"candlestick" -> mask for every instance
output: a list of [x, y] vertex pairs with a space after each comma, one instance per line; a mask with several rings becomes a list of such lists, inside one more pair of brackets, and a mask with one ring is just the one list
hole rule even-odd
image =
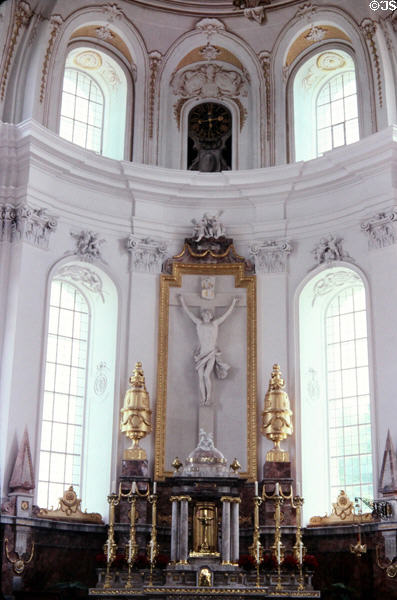
[[104, 552], [106, 556], [107, 562], [106, 574], [103, 588], [108, 589], [111, 587], [111, 581], [110, 568], [116, 556], [117, 546], [115, 542], [114, 535], [115, 511], [115, 507], [119, 504], [120, 498], [118, 494], [112, 493], [108, 496], [109, 510], [109, 514], [108, 537], [104, 546]]

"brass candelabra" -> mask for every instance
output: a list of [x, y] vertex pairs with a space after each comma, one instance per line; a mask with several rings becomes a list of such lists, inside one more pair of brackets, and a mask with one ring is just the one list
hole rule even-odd
[[359, 558], [367, 552], [367, 548], [366, 544], [362, 544], [361, 533], [361, 529], [362, 511], [359, 505], [357, 497], [356, 499], [355, 508], [357, 511], [357, 528], [358, 526], [357, 533], [357, 540], [356, 544], [350, 544], [350, 552], [354, 554]]
[[152, 586], [153, 584], [153, 569], [156, 558], [158, 554], [159, 548], [157, 542], [157, 528], [156, 524], [157, 518], [157, 503], [158, 497], [156, 493], [157, 484], [158, 483], [154, 482], [153, 487], [153, 493], [148, 496], [148, 501], [152, 506], [152, 516], [151, 533], [151, 537], [150, 541], [148, 545], [148, 552], [150, 559], [150, 576], [149, 585]]
[[306, 553], [306, 549], [302, 541], [302, 507], [304, 500], [302, 497], [296, 496], [291, 499], [291, 505], [296, 511], [296, 539], [295, 544], [293, 548], [294, 554], [299, 566], [299, 571], [298, 590], [303, 590], [304, 588], [303, 563], [303, 559]]
[[111, 582], [112, 578], [110, 572], [110, 568], [116, 556], [117, 546], [115, 542], [114, 535], [115, 511], [115, 507], [119, 504], [120, 500], [119, 494], [113, 493], [109, 494], [107, 499], [109, 504], [109, 515], [108, 536], [105, 544], [103, 549], [105, 554], [107, 563], [105, 579], [103, 588], [107, 589], [111, 588]]
[[130, 490], [127, 494], [122, 494], [121, 483], [119, 489], [119, 496], [127, 498], [130, 505], [130, 519], [129, 540], [125, 547], [125, 556], [128, 567], [128, 573], [125, 588], [130, 590], [132, 587], [132, 576], [131, 571], [137, 556], [138, 550], [138, 546], [136, 542], [136, 521], [137, 515], [136, 508], [136, 504], [138, 496], [138, 490], [136, 482], [134, 480]]
[[263, 558], [263, 547], [260, 541], [259, 511], [259, 508], [263, 501], [259, 495], [258, 497], [257, 482], [256, 485], [254, 500], [254, 523], [253, 540], [252, 544], [249, 548], [250, 554], [254, 558], [256, 566], [256, 586], [259, 587], [260, 585], [260, 579], [259, 570], [260, 564]]

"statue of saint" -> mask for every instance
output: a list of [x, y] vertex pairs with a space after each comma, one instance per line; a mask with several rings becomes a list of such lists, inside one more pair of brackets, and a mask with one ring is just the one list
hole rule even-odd
[[196, 326], [197, 333], [199, 344], [194, 353], [194, 357], [195, 367], [199, 377], [200, 401], [200, 405], [210, 405], [212, 388], [211, 375], [214, 370], [216, 375], [219, 379], [226, 379], [230, 366], [221, 360], [221, 352], [216, 346], [219, 326], [229, 317], [238, 301], [238, 297], [235, 297], [227, 310], [219, 317], [215, 320], [213, 311], [209, 309], [201, 309], [201, 318], [196, 317], [188, 308], [182, 295], [179, 296], [182, 308], [187, 315]]

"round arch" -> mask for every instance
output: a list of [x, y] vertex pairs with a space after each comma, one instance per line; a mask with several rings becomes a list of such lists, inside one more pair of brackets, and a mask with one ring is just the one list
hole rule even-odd
[[[247, 95], [240, 94], [235, 101], [234, 114], [238, 102], [239, 106], [241, 130], [236, 131], [237, 148], [235, 155], [239, 157], [233, 168], [244, 169], [264, 166], [264, 157], [260, 137], [264, 138], [265, 118], [265, 97], [264, 80], [259, 60], [252, 50], [238, 37], [226, 31], [222, 22], [215, 19], [216, 24], [210, 38], [210, 45], [223, 49], [235, 56], [238, 62], [243, 66], [243, 70], [231, 67], [252, 81], [258, 82], [257, 86], [247, 85]], [[190, 103], [198, 98], [178, 98], [170, 88], [170, 84], [184, 57], [190, 53], [192, 48], [205, 48], [209, 42], [206, 31], [200, 29], [198, 23], [195, 31], [187, 33], [176, 40], [164, 57], [159, 72], [156, 86], [155, 131], [153, 138], [158, 146], [153, 148], [153, 162], [161, 166], [173, 168], [181, 168], [182, 160], [184, 141], [179, 119], [185, 104]], [[232, 101], [224, 96], [216, 99], [231, 109]], [[215, 58], [211, 60], [211, 64], [226, 65]], [[173, 156], [169, 151], [169, 147], [180, 149]], [[198, 101], [203, 102], [208, 100], [207, 96], [200, 97]], [[249, 148], [251, 152], [242, 152], [242, 148]], [[244, 115], [245, 122], [241, 123], [241, 115]], [[206, 62], [193, 64], [210, 64]]]
[[[327, 46], [328, 51], [333, 44], [341, 44], [341, 39], [326, 39], [314, 42], [302, 54], [298, 54], [292, 62], [287, 67], [286, 60], [289, 50], [296, 40], [308, 27], [308, 23], [299, 16], [286, 25], [279, 35], [275, 44], [271, 66], [271, 76], [274, 93], [273, 98], [273, 108], [279, 135], [273, 140], [274, 146], [274, 158], [275, 164], [283, 164], [290, 160], [291, 135], [292, 131], [291, 122], [291, 112], [285, 108], [292, 103], [288, 99], [288, 94], [293, 84], [294, 75], [297, 67], [303, 63], [311, 52], [319, 52]], [[349, 47], [359, 68], [356, 70], [358, 87], [362, 95], [362, 122], [361, 133], [363, 138], [377, 130], [376, 108], [371, 60], [363, 34], [355, 22], [343, 11], [339, 9], [323, 9], [317, 7], [311, 19], [311, 23], [316, 27], [327, 26], [334, 27], [345, 34], [347, 38], [344, 42], [345, 49]], [[282, 72], [284, 77], [279, 77]]]
[[[330, 492], [329, 418], [328, 411], [329, 393], [327, 379], [327, 351], [326, 318], [328, 307], [333, 299], [351, 288], [361, 289], [364, 293], [366, 317], [369, 377], [368, 376], [369, 396], [370, 431], [374, 441], [376, 437], [376, 413], [373, 400], [374, 396], [374, 385], [372, 369], [373, 360], [372, 341], [371, 302], [367, 277], [360, 268], [347, 261], [340, 261], [325, 265], [321, 265], [309, 273], [297, 287], [294, 298], [295, 334], [295, 379], [295, 387], [298, 400], [296, 404], [296, 428], [300, 433], [297, 446], [297, 476], [301, 482], [306, 500], [304, 512], [306, 521], [312, 516], [329, 512], [332, 503], [336, 500]], [[371, 471], [376, 475], [376, 446], [372, 443]], [[316, 494], [311, 493], [315, 486]]]
[[[44, 325], [43, 367], [40, 390], [40, 408], [39, 415], [43, 414], [45, 384], [45, 376], [49, 338], [49, 322], [51, 289], [54, 281], [64, 281], [79, 291], [87, 302], [90, 320], [86, 368], [85, 391], [84, 426], [82, 447], [81, 496], [88, 511], [106, 513], [106, 502], [102, 500], [108, 492], [111, 480], [114, 476], [110, 448], [116, 451], [117, 445], [118, 417], [119, 405], [113, 401], [117, 394], [116, 358], [118, 342], [119, 304], [119, 296], [116, 284], [106, 271], [95, 264], [80, 261], [75, 256], [67, 256], [56, 262], [48, 272]], [[37, 434], [39, 452], [41, 435], [38, 429]], [[37, 427], [42, 426], [41, 417]], [[100, 432], [100, 443], [98, 443], [98, 432]]]

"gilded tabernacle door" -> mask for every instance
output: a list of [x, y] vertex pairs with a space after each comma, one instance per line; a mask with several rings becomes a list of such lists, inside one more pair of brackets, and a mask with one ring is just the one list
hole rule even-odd
[[[172, 463], [177, 456], [183, 464], [180, 474], [187, 468], [191, 475], [208, 476], [227, 473], [235, 457], [241, 465], [241, 475], [255, 480], [256, 468], [256, 296], [255, 280], [250, 263], [235, 253], [232, 240], [225, 237], [223, 227], [214, 216], [205, 215], [200, 223], [196, 223], [193, 237], [186, 239], [183, 250], [168, 262], [166, 274], [161, 275], [156, 420], [155, 478], [160, 480], [172, 473]], [[189, 455], [195, 450], [203, 457], [199, 470]], [[216, 464], [205, 464], [206, 456], [211, 456], [208, 461]]]

